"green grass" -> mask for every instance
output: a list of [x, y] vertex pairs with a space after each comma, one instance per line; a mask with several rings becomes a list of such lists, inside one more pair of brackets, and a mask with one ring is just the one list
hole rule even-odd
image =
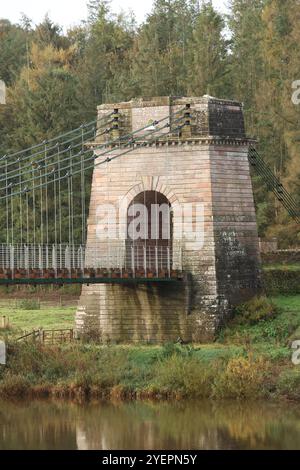
[[231, 344], [250, 345], [262, 350], [273, 352], [275, 347], [282, 348], [289, 348], [289, 339], [300, 326], [300, 295], [288, 297], [284, 296], [273, 297], [271, 300], [280, 309], [274, 318], [260, 321], [253, 325], [249, 324], [235, 324], [232, 322], [220, 333], [220, 341]]
[[292, 311], [300, 313], [300, 295], [288, 296], [284, 296], [280, 295], [275, 297], [271, 297], [271, 300], [280, 308], [284, 310], [284, 312], [288, 312]]
[[[253, 325], [243, 324], [239, 325], [231, 324], [220, 333], [220, 342], [209, 345], [201, 345], [195, 349], [198, 356], [205, 360], [222, 357], [228, 353], [229, 345], [233, 348], [237, 345], [243, 345], [248, 342], [257, 343], [270, 342], [284, 347], [288, 338], [300, 325], [300, 295], [293, 296], [278, 296], [271, 298], [272, 302], [279, 308], [279, 312], [274, 319], [264, 321], [260, 321]], [[17, 304], [10, 307], [4, 307], [0, 308], [0, 317], [5, 316], [9, 318], [12, 331], [29, 331], [40, 327], [45, 329], [58, 328], [72, 328], [74, 324], [75, 307], [46, 307], [39, 310], [25, 310], [23, 304], [21, 309]], [[138, 359], [139, 354], [142, 354], [144, 361], [149, 355], [149, 360], [157, 354], [157, 347], [149, 348], [140, 347], [136, 349], [130, 346], [131, 352]]]
[[[221, 332], [218, 342], [210, 345], [201, 345], [196, 347], [195, 354], [204, 361], [208, 361], [230, 356], [240, 352], [240, 348], [248, 344], [256, 344], [260, 343], [264, 350], [263, 343], [266, 343], [282, 347], [286, 346], [289, 336], [300, 327], [300, 295], [293, 296], [278, 296], [271, 299], [274, 304], [280, 309], [280, 313], [273, 319], [259, 322], [254, 325], [230, 325]], [[11, 334], [14, 335], [19, 332], [28, 331], [39, 328], [49, 329], [56, 328], [72, 328], [74, 324], [75, 307], [54, 307], [42, 308], [39, 310], [26, 310], [22, 308], [18, 308], [18, 304], [11, 307], [0, 308], [0, 317], [5, 316], [9, 317], [11, 328]], [[147, 361], [147, 357], [151, 361], [158, 353], [158, 347], [144, 347], [140, 346], [137, 350], [135, 347], [129, 347], [132, 355], [138, 363], [141, 355], [143, 361]]]
[[263, 270], [267, 271], [274, 270], [293, 271], [300, 271], [300, 263], [289, 263], [291, 264], [285, 263], [276, 263], [272, 264], [269, 264], [263, 265]]
[[[288, 297], [278, 296], [271, 299], [277, 307], [271, 317], [265, 300], [255, 299], [248, 312], [240, 308], [240, 317], [223, 329], [215, 343], [183, 346], [171, 343], [163, 346], [137, 345], [104, 346], [92, 343], [78, 343], [54, 347], [42, 347], [37, 344], [10, 344], [8, 367], [0, 369], [0, 396], [19, 396], [29, 394], [36, 396], [51, 395], [64, 397], [87, 396], [106, 398], [179, 398], [186, 397], [235, 398], [282, 397], [300, 400], [300, 395], [297, 389], [300, 378], [298, 370], [291, 362], [290, 340], [300, 331], [300, 295]], [[62, 307], [37, 310], [23, 310], [16, 308], [0, 308], [0, 315], [8, 315], [14, 328], [13, 332], [41, 327], [46, 328], [67, 328], [73, 326], [75, 307]], [[260, 314], [255, 315], [255, 309], [260, 309]]]
[[[26, 310], [15, 307], [11, 308], [6, 307], [4, 308], [0, 308], [0, 317], [5, 316], [9, 318], [11, 329], [12, 327], [11, 334], [24, 331], [24, 330], [29, 331], [39, 328], [48, 329], [54, 329], [73, 328], [74, 325], [75, 307], [56, 307], [42, 308], [39, 310]], [[1, 330], [0, 335], [1, 337]]]

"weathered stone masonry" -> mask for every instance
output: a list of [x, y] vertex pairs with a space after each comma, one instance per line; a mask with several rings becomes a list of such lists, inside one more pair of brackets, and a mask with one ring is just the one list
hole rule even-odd
[[180, 284], [110, 285], [96, 285], [83, 287], [76, 318], [77, 331], [81, 335], [92, 335], [104, 342], [159, 342], [174, 341], [179, 337], [186, 341], [205, 341], [211, 339], [234, 305], [255, 295], [260, 288], [260, 260], [253, 195], [247, 154], [250, 140], [246, 138], [242, 108], [239, 103], [207, 97], [199, 98], [177, 98], [163, 97], [101, 106], [98, 110], [99, 117], [111, 110], [118, 109], [120, 114], [120, 133], [125, 135], [146, 125], [152, 120], [158, 120], [181, 109], [189, 103], [192, 120], [190, 133], [175, 134], [166, 141], [136, 149], [130, 153], [110, 162], [109, 167], [101, 166], [94, 169], [88, 226], [88, 245], [93, 246], [96, 242], [97, 206], [107, 202], [118, 204], [119, 199], [127, 198], [129, 202], [138, 194], [145, 191], [156, 191], [165, 195], [174, 210], [174, 226], [176, 226], [176, 206], [188, 203], [204, 203], [204, 243], [201, 249], [194, 242], [184, 238], [182, 257], [185, 281]]

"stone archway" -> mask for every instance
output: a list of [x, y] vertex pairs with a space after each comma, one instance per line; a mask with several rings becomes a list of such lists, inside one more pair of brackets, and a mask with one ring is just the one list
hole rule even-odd
[[129, 190], [122, 199], [128, 202], [127, 206], [132, 199], [140, 193], [146, 191], [155, 191], [160, 193], [164, 195], [168, 200], [172, 207], [172, 211], [173, 209], [180, 204], [178, 198], [171, 188], [163, 181], [161, 177], [157, 176], [140, 176], [140, 182], [130, 188]]
[[134, 197], [130, 203], [127, 210], [126, 250], [126, 258], [128, 266], [134, 269], [159, 273], [165, 271], [170, 271], [172, 266], [173, 240], [173, 221], [171, 205], [167, 197], [158, 191], [151, 190], [141, 192]]

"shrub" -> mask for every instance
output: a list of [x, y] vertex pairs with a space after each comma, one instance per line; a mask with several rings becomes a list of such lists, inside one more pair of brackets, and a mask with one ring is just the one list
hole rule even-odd
[[280, 374], [279, 378], [277, 382], [277, 394], [281, 396], [286, 396], [286, 398], [296, 400], [300, 400], [300, 371], [299, 367], [294, 367], [296, 368], [286, 370]]
[[194, 349], [191, 345], [187, 345], [183, 346], [178, 343], [167, 343], [163, 346], [162, 350], [161, 355], [164, 359], [170, 357], [174, 355], [179, 355], [187, 357], [193, 354], [195, 350]]
[[276, 295], [280, 294], [289, 295], [293, 295], [300, 294], [300, 270], [296, 271], [285, 270], [283, 269], [279, 269], [277, 270], [268, 270], [264, 272], [264, 283], [265, 289], [268, 295]]
[[[0, 382], [6, 383], [6, 380], [10, 375], [18, 377], [20, 375], [33, 387], [45, 384], [50, 384], [50, 388], [58, 386], [59, 394], [63, 390], [64, 386], [68, 386], [77, 391], [88, 393], [91, 387], [95, 387], [102, 390], [107, 390], [121, 382], [128, 372], [128, 355], [123, 349], [114, 347], [104, 348], [88, 345], [67, 345], [63, 347], [44, 346], [32, 343], [23, 343], [19, 344], [11, 344], [7, 367], [0, 376]], [[8, 382], [6, 390], [8, 390]], [[13, 383], [13, 390], [15, 387]]]
[[198, 358], [188, 358], [175, 354], [160, 362], [155, 368], [155, 384], [157, 388], [166, 393], [179, 397], [183, 397], [187, 396], [191, 398], [200, 397], [208, 397], [210, 394], [215, 372], [215, 367], [208, 367], [202, 363]]
[[213, 395], [217, 398], [247, 398], [249, 399], [264, 395], [264, 382], [267, 378], [270, 367], [268, 362], [263, 357], [255, 358], [252, 356], [247, 357], [238, 357], [230, 359], [222, 372], [216, 376], [213, 388]]
[[274, 303], [264, 296], [259, 296], [261, 297], [256, 297], [247, 302], [236, 307], [234, 311], [234, 316], [231, 323], [239, 324], [254, 325], [262, 321], [273, 319], [279, 313], [279, 309]]
[[0, 396], [8, 398], [20, 398], [30, 393], [31, 387], [30, 381], [25, 377], [21, 374], [15, 375], [9, 373], [5, 375], [5, 376], [0, 382]]
[[299, 323], [299, 314], [296, 312], [285, 312], [280, 314], [275, 318], [269, 321], [260, 321], [259, 323], [252, 325], [247, 325], [240, 323], [234, 325], [234, 321], [221, 331], [219, 336], [219, 340], [228, 343], [241, 345], [248, 350], [255, 344], [262, 343], [268, 344], [270, 347], [279, 346], [285, 347], [289, 343], [288, 339], [298, 327]]
[[[271, 345], [263, 343], [252, 349], [251, 353], [243, 348], [210, 348], [208, 353], [206, 347], [195, 349], [183, 346], [150, 349], [143, 347], [132, 348], [117, 346], [104, 347], [90, 344], [79, 344], [50, 347], [32, 343], [10, 343], [7, 367], [0, 369], [0, 397], [42, 396], [74, 397], [83, 398], [89, 397], [110, 398], [195, 398], [255, 398], [276, 394], [294, 399], [300, 399], [300, 368], [291, 369], [289, 359], [291, 352], [287, 347], [275, 348]], [[247, 329], [258, 329], [257, 325]], [[268, 325], [268, 321], [261, 324]], [[272, 323], [278, 322], [276, 318]]]

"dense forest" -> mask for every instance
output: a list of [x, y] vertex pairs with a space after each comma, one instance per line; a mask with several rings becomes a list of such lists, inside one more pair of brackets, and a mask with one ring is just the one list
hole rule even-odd
[[[33, 26], [31, 19], [23, 16], [17, 25], [5, 19], [0, 19], [0, 77], [7, 85], [7, 105], [0, 110], [0, 155], [18, 150], [56, 135], [95, 118], [96, 108], [100, 103], [130, 99], [135, 96], [188, 95], [200, 96], [205, 94], [244, 101], [248, 135], [258, 138], [260, 151], [268, 164], [300, 204], [300, 106], [293, 102], [293, 83], [300, 78], [300, 0], [231, 0], [229, 13], [226, 18], [217, 12], [210, 1], [186, 0], [155, 0], [152, 11], [143, 24], [138, 25], [132, 13], [113, 14], [107, 0], [89, 0], [89, 17], [79, 25], [65, 32], [47, 16], [41, 24]], [[300, 231], [279, 203], [258, 178], [253, 177], [260, 235], [264, 237], [277, 237], [282, 247], [300, 245]]]

